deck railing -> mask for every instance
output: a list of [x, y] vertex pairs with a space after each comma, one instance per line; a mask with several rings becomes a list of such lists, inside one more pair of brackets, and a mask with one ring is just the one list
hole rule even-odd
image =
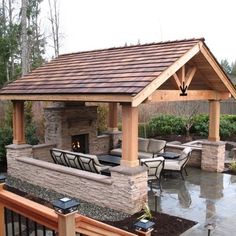
[[41, 235], [37, 232], [42, 230], [42, 235], [48, 235], [71, 236], [79, 235], [98, 236], [133, 236], [137, 235], [128, 232], [103, 223], [81, 215], [75, 212], [64, 215], [57, 213], [52, 209], [17, 195], [4, 189], [4, 184], [0, 184], [0, 236], [29, 235], [33, 232], [35, 233], [32, 235]]

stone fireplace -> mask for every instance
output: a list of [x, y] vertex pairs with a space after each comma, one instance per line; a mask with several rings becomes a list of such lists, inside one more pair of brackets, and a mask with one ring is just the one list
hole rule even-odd
[[44, 110], [45, 120], [45, 142], [47, 143], [56, 144], [57, 148], [69, 150], [73, 150], [79, 152], [89, 153], [96, 154], [104, 154], [109, 153], [110, 148], [110, 135], [105, 135], [97, 136], [97, 106], [88, 106], [84, 103], [79, 102], [61, 103], [52, 103], [51, 105]]

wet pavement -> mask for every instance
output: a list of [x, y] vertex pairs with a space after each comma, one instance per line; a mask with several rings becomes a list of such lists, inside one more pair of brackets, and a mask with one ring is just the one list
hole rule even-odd
[[181, 235], [187, 236], [208, 235], [208, 229], [211, 229], [210, 236], [236, 235], [236, 176], [226, 174], [206, 172], [195, 168], [188, 168], [188, 176], [186, 176], [184, 182], [177, 173], [171, 176], [168, 176], [162, 179], [162, 186], [163, 190], [161, 194], [158, 188], [153, 185], [153, 192], [149, 190], [149, 205], [152, 210], [154, 210], [199, 222], [198, 224], [188, 231]]

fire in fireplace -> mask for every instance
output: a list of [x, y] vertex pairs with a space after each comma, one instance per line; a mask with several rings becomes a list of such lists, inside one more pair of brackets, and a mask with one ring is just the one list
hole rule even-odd
[[72, 136], [72, 150], [75, 152], [85, 153], [89, 153], [89, 145], [88, 141], [89, 139], [89, 135], [87, 134], [83, 134], [79, 135], [76, 135]]

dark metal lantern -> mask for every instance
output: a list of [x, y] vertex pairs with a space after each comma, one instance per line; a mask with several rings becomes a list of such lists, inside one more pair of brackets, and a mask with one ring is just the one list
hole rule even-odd
[[141, 220], [135, 223], [134, 225], [136, 230], [141, 231], [147, 232], [148, 231], [152, 230], [154, 225], [155, 225], [155, 223], [151, 221], [145, 219], [141, 219]]
[[53, 202], [53, 207], [55, 211], [62, 214], [66, 214], [71, 213], [75, 211], [77, 211], [79, 203], [79, 202], [73, 199], [72, 199], [65, 197], [63, 198], [62, 198]]

